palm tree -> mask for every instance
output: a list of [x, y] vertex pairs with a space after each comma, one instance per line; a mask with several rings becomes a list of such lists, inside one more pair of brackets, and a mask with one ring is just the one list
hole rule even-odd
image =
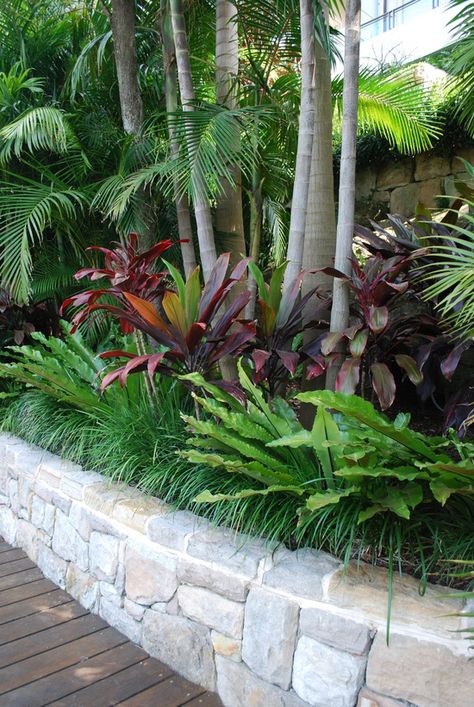
[[[238, 46], [238, 27], [236, 19], [237, 10], [234, 3], [229, 0], [216, 0], [216, 95], [217, 103], [231, 110], [235, 109], [238, 103], [237, 88], [236, 83], [239, 69]], [[217, 196], [216, 207], [216, 229], [224, 245], [224, 249], [232, 253], [232, 261], [234, 265], [246, 252], [243, 217], [241, 177], [239, 166], [234, 164], [229, 166], [232, 176], [232, 184], [225, 178], [221, 178], [220, 192]], [[236, 143], [240, 140], [239, 130], [237, 124], [234, 129]]]
[[310, 178], [314, 128], [314, 87], [315, 53], [313, 0], [300, 0], [301, 50], [301, 99], [300, 104], [299, 127], [295, 172], [287, 253], [288, 266], [285, 272], [284, 289], [289, 287], [301, 269], [302, 265]]
[[[348, 275], [351, 274], [352, 245], [354, 229], [357, 127], [358, 109], [358, 89], [360, 38], [360, 22], [361, 4], [360, 0], [349, 0], [346, 8], [345, 27], [344, 76], [341, 157], [337, 226], [335, 256], [335, 268]], [[343, 331], [349, 324], [349, 291], [346, 282], [334, 278], [330, 327], [332, 331]], [[336, 366], [329, 368], [327, 383], [329, 388], [334, 386]]]
[[[164, 68], [166, 110], [168, 114], [176, 113], [178, 107], [176, 61], [174, 41], [168, 0], [161, 0], [161, 31], [163, 54], [163, 70]], [[174, 181], [174, 194], [183, 266], [187, 278], [196, 268], [196, 260], [193, 242], [193, 237], [188, 195], [180, 192], [177, 180]], [[170, 151], [173, 158], [178, 158], [179, 146], [177, 142], [173, 122], [168, 120], [169, 128]]]
[[[177, 65], [178, 79], [183, 110], [191, 112], [195, 110], [195, 96], [192, 77], [188, 42], [185, 21], [182, 4], [182, 0], [170, 0], [171, 16]], [[210, 207], [205, 188], [204, 176], [198, 166], [193, 176], [194, 188], [194, 210], [198, 234], [200, 258], [203, 270], [204, 278], [206, 282], [217, 258]], [[188, 149], [191, 162], [194, 156], [193, 143], [188, 139]]]

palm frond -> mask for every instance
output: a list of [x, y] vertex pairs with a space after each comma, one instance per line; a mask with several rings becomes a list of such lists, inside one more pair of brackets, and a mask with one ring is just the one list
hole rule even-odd
[[[435, 120], [428, 115], [428, 111], [424, 112], [422, 107], [427, 106], [427, 96], [423, 87], [416, 78], [412, 66], [384, 76], [369, 70], [362, 70], [359, 81], [359, 128], [373, 130], [383, 136], [402, 153], [415, 154], [431, 148], [435, 139], [440, 135], [441, 129]], [[342, 112], [342, 92], [343, 84], [342, 77], [337, 77], [333, 82], [333, 93], [336, 113], [340, 116]]]
[[9, 124], [3, 127], [0, 133], [0, 160], [5, 163], [15, 154], [18, 158], [25, 148], [29, 151], [44, 150], [64, 154], [70, 147], [78, 149], [79, 145], [77, 139], [64, 111], [60, 108], [52, 106], [40, 106], [28, 110]]
[[0, 182], [0, 241], [1, 257], [0, 261], [2, 278], [18, 302], [26, 302], [30, 293], [32, 265], [32, 250], [35, 245], [41, 244], [46, 229], [53, 225], [59, 229], [62, 223], [75, 221], [87, 203], [87, 199], [82, 191], [70, 189], [58, 189], [53, 185], [44, 184], [24, 178], [21, 183]]

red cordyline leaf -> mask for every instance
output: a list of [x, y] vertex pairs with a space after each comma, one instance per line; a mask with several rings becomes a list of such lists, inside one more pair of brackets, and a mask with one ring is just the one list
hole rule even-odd
[[253, 359], [255, 366], [255, 373], [259, 373], [265, 364], [271, 356], [270, 352], [258, 349], [254, 349], [251, 353], [251, 358]]
[[451, 380], [456, 370], [463, 353], [472, 345], [472, 340], [466, 340], [455, 346], [448, 356], [441, 362], [441, 370], [444, 376], [447, 380]]
[[344, 335], [344, 332], [329, 332], [324, 338], [321, 342], [321, 353], [324, 355], [328, 355], [334, 352]]
[[371, 365], [370, 369], [372, 376], [372, 384], [380, 404], [382, 410], [388, 409], [394, 402], [396, 391], [396, 384], [393, 376], [387, 365], [383, 363], [375, 363]]
[[360, 373], [360, 359], [352, 358], [344, 361], [337, 375], [335, 387], [337, 392], [341, 392], [347, 394], [354, 394], [359, 383]]
[[367, 322], [370, 328], [373, 332], [377, 334], [382, 332], [386, 327], [388, 323], [389, 313], [388, 308], [384, 306], [380, 307], [375, 307], [371, 305], [368, 311]]
[[351, 355], [357, 358], [362, 356], [365, 351], [367, 344], [369, 334], [369, 330], [366, 328], [358, 332], [354, 337], [350, 343], [349, 347]]
[[418, 366], [416, 362], [411, 356], [403, 354], [396, 354], [395, 357], [396, 362], [400, 368], [402, 368], [406, 373], [410, 381], [416, 386], [420, 384], [423, 380], [423, 375]]
[[291, 375], [295, 374], [299, 361], [299, 354], [295, 352], [284, 351], [280, 350], [275, 350], [282, 363], [285, 368], [289, 371]]
[[326, 359], [322, 356], [316, 356], [313, 362], [308, 364], [306, 368], [306, 379], [310, 380], [321, 375], [325, 371], [327, 367], [327, 363]]

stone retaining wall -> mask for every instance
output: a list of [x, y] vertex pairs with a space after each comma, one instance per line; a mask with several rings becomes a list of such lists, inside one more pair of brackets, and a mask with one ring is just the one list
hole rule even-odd
[[[471, 178], [467, 172], [465, 166], [457, 156], [452, 158], [438, 156], [430, 153], [423, 153], [413, 158], [390, 162], [379, 169], [373, 168], [366, 168], [357, 172], [356, 179], [356, 192], [357, 210], [360, 211], [359, 218], [367, 215], [360, 206], [367, 202], [380, 206], [382, 212], [399, 214], [410, 217], [414, 215], [417, 204], [421, 202], [428, 208], [436, 207], [438, 196], [454, 196], [458, 194], [455, 184], [456, 180], [470, 182]], [[474, 146], [457, 150], [459, 156], [474, 164]]]
[[8, 435], [0, 435], [0, 532], [8, 542], [22, 547], [50, 579], [68, 591], [90, 611], [95, 612], [153, 655], [193, 681], [218, 692], [227, 707], [331, 707], [417, 705], [421, 707], [465, 707], [472, 702], [474, 662], [468, 662], [466, 642], [455, 632], [464, 620], [445, 615], [462, 608], [462, 602], [446, 598], [444, 589], [432, 586], [421, 599], [417, 583], [409, 578], [395, 580], [390, 646], [386, 645], [387, 572], [366, 566], [344, 572], [340, 562], [325, 553], [308, 550], [296, 553], [216, 528], [188, 512], [172, 512], [159, 500], [147, 497], [131, 488], [108, 484], [99, 474], [85, 472], [78, 466]]

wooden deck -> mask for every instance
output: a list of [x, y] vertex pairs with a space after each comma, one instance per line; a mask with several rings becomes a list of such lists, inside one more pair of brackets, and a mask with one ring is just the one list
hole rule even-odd
[[175, 674], [172, 669], [152, 658], [97, 616], [91, 614], [45, 577], [23, 551], [11, 547], [0, 538], [0, 706], [32, 707], [76, 705], [82, 707], [102, 707], [110, 705], [123, 705], [129, 707], [177, 707], [183, 705], [190, 707], [219, 707], [223, 704], [217, 696]]

